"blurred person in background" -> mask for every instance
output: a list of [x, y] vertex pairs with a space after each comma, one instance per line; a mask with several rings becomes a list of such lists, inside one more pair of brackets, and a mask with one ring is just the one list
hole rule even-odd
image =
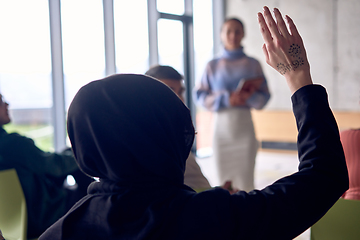
[[[180, 99], [184, 102], [184, 96], [185, 88], [184, 84], [183, 77], [177, 70], [170, 66], [161, 65], [157, 65], [150, 68], [145, 74], [146, 75], [153, 77], [162, 82], [172, 89]], [[203, 174], [199, 166], [196, 161], [195, 156], [191, 151], [186, 161], [186, 165], [184, 177], [184, 183], [197, 191], [199, 191], [211, 188], [210, 184]]]
[[[74, 159], [71, 149], [67, 149], [60, 153], [56, 153], [44, 152], [35, 145], [33, 140], [15, 133], [7, 133], [3, 126], [11, 122], [8, 110], [9, 105], [0, 93], [0, 171], [15, 168], [22, 187], [26, 201], [27, 209], [28, 222], [27, 232], [28, 238], [36, 238], [40, 236], [42, 232], [67, 212], [75, 202], [87, 194], [87, 187], [94, 180], [81, 172]], [[75, 179], [76, 185], [70, 187], [65, 184], [65, 180], [68, 175], [72, 175]], [[0, 193], [2, 197], [6, 197], [5, 195]]]
[[[249, 191], [254, 189], [254, 176], [255, 160], [258, 149], [258, 142], [256, 138], [251, 113], [251, 109], [262, 109], [266, 104], [270, 97], [268, 86], [260, 64], [257, 60], [246, 55], [241, 43], [245, 34], [243, 22], [236, 18], [227, 18], [222, 26], [220, 35], [224, 47], [222, 55], [210, 61], [207, 65], [203, 76], [196, 85], [194, 91], [194, 98], [198, 105], [214, 113], [213, 150], [213, 156], [217, 166], [219, 179], [221, 184], [228, 180], [232, 181], [234, 187], [242, 190]], [[240, 82], [248, 79], [262, 79], [261, 86], [242, 89], [238, 87]]]

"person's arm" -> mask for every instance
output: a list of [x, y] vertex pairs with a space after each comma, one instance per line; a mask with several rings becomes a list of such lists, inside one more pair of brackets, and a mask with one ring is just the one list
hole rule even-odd
[[247, 80], [262, 78], [262, 83], [259, 87], [257, 84], [253, 85], [250, 84], [244, 87], [238, 88], [231, 92], [230, 91], [229, 104], [231, 106], [241, 106], [258, 109], [262, 109], [266, 104], [270, 98], [270, 94], [266, 79], [263, 73], [260, 63], [256, 60], [252, 58], [253, 77]]
[[225, 90], [221, 91], [214, 91], [211, 85], [212, 84], [211, 80], [214, 74], [211, 66], [212, 62], [208, 63], [205, 71], [200, 81], [196, 85], [193, 91], [193, 97], [196, 103], [201, 106], [210, 111], [216, 111], [222, 108], [226, 108], [230, 106], [229, 100], [230, 96], [230, 92]]
[[43, 156], [46, 163], [46, 167], [44, 169], [47, 175], [48, 174], [54, 176], [65, 176], [71, 174], [79, 169], [72, 152], [70, 148], [67, 149], [59, 153], [51, 152], [45, 152], [39, 153]]
[[[293, 239], [311, 226], [322, 217], [348, 188], [348, 177], [345, 159], [339, 136], [339, 132], [335, 119], [329, 106], [326, 91], [322, 86], [312, 84], [309, 65], [301, 39], [292, 20], [287, 16], [288, 23], [291, 33], [288, 32], [283, 20], [279, 11], [275, 8], [276, 24], [268, 8], [264, 8], [264, 15], [259, 13], [259, 24], [265, 43], [263, 48], [267, 63], [285, 76], [290, 89], [293, 93], [292, 97], [293, 109], [299, 131], [298, 138], [298, 147], [300, 164], [298, 172], [279, 180], [260, 191], [256, 190], [249, 192], [239, 192], [231, 196], [231, 206], [234, 223], [231, 229], [237, 229], [238, 233], [233, 231], [235, 235], [244, 239], [264, 239], [268, 238], [285, 239]], [[295, 60], [302, 59], [302, 64], [293, 66]]]
[[40, 149], [35, 145], [33, 140], [29, 138], [14, 133], [8, 135], [7, 139], [6, 150], [6, 156], [14, 162], [13, 164], [17, 164], [26, 168], [38, 174], [44, 174], [56, 177], [63, 177], [77, 170], [78, 168], [72, 153], [70, 150], [66, 150], [61, 153], [55, 153], [45, 152]]
[[[264, 75], [264, 80], [259, 89], [254, 92], [246, 101], [246, 103], [249, 107], [254, 108], [258, 110], [264, 108], [264, 107], [269, 100], [270, 98], [270, 94], [267, 82], [265, 77]], [[263, 74], [263, 72], [261, 68], [260, 63], [258, 63], [257, 72], [260, 72], [262, 76]]]
[[270, 94], [266, 80], [265, 80], [258, 90], [251, 94], [247, 100], [246, 98], [246, 105], [252, 108], [259, 110], [263, 108], [269, 100], [270, 98]]

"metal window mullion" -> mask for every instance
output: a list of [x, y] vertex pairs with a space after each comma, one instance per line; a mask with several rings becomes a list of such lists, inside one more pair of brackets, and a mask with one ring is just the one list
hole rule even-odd
[[115, 47], [114, 22], [114, 15], [113, 0], [103, 0], [103, 7], [104, 29], [104, 33], [105, 55], [106, 76], [116, 73]]
[[54, 136], [54, 147], [55, 151], [59, 151], [63, 150], [66, 146], [66, 135], [65, 104], [64, 83], [63, 66], [62, 45], [61, 22], [61, 17], [60, 0], [49, 0], [49, 13], [50, 31], [51, 51], [52, 73], [52, 79], [53, 107], [52, 105]]
[[185, 11], [185, 15], [189, 15], [193, 16], [193, 0], [184, 0]]
[[213, 23], [213, 55], [217, 55], [220, 51], [221, 47], [220, 30], [225, 18], [225, 5], [224, 0], [212, 0]]
[[159, 12], [157, 11], [156, 4], [156, 0], [149, 0], [147, 1], [148, 5], [148, 20], [149, 48], [149, 66], [152, 66], [158, 64], [159, 59], [158, 52], [158, 33], [157, 22], [159, 18]]
[[183, 30], [184, 58], [184, 70], [186, 89], [187, 89], [186, 94], [186, 103], [189, 108], [193, 114], [195, 110], [193, 106], [191, 91], [194, 85], [194, 54], [193, 33], [193, 23], [191, 18], [191, 21], [187, 21], [183, 22]]
[[[195, 72], [194, 49], [194, 45], [193, 22], [193, 5], [192, 0], [185, 0], [185, 13], [187, 16], [183, 22], [183, 28], [184, 60], [184, 67], [185, 83], [187, 91], [186, 92], [186, 104], [190, 110], [190, 112], [193, 122], [194, 127], [196, 128], [196, 109], [192, 97], [192, 90], [195, 84]], [[193, 145], [192, 151], [196, 152], [196, 139]]]

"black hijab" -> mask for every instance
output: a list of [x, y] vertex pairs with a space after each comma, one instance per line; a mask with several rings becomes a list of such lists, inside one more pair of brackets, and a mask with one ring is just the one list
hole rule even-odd
[[68, 131], [77, 163], [86, 174], [123, 185], [128, 185], [149, 183], [166, 182], [178, 185], [183, 183], [185, 163], [194, 139], [194, 131], [189, 110], [175, 94], [171, 89], [156, 79], [141, 75], [129, 74], [116, 74], [100, 80], [94, 81], [82, 87], [73, 99], [68, 112]]
[[[159, 239], [164, 236], [172, 236], [175, 228], [181, 227], [177, 222], [183, 213], [183, 208], [196, 193], [184, 184], [185, 163], [194, 139], [194, 131], [189, 110], [171, 89], [156, 79], [142, 75], [124, 74], [118, 74], [99, 80], [91, 82], [80, 89], [71, 103], [68, 113], [68, 131], [77, 163], [84, 172], [91, 176], [100, 178], [100, 182], [94, 182], [89, 186], [87, 195], [73, 206], [70, 211], [47, 230], [39, 239], [63, 240], [74, 239]], [[191, 213], [198, 206], [190, 209]]]

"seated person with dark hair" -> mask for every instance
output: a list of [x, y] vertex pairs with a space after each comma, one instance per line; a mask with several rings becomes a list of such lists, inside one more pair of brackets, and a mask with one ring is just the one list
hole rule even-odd
[[[145, 74], [146, 75], [153, 77], [162, 82], [172, 89], [180, 99], [184, 102], [184, 96], [183, 96], [185, 89], [183, 81], [183, 76], [177, 71], [173, 67], [160, 65], [158, 65], [150, 68]], [[208, 181], [204, 176], [199, 166], [196, 161], [195, 156], [192, 152], [190, 152], [187, 161], [186, 159], [186, 164], [184, 178], [184, 183], [192, 188], [197, 191], [199, 191], [211, 188], [211, 187]]]
[[126, 74], [118, 74], [94, 81], [82, 87], [73, 99], [68, 112], [68, 131], [76, 160], [83, 171], [91, 176], [99, 178], [99, 182], [94, 182], [89, 186], [88, 195], [76, 203], [70, 211], [42, 234], [38, 240], [119, 239], [163, 239], [182, 240], [197, 239], [216, 240], [244, 239], [248, 240], [265, 239], [293, 239], [311, 226], [322, 217], [348, 188], [348, 175], [337, 124], [328, 103], [327, 94], [324, 87], [312, 83], [310, 68], [302, 40], [292, 20], [287, 16], [288, 29], [279, 11], [275, 8], [276, 23], [268, 8], [264, 8], [264, 14], [258, 14], [260, 28], [265, 42], [263, 49], [267, 63], [284, 75], [292, 95], [293, 109], [298, 128], [299, 171], [291, 175], [282, 178], [261, 190], [241, 191], [232, 194], [221, 188], [214, 188], [198, 193], [184, 184], [185, 163], [193, 143], [195, 132], [189, 110], [177, 96], [166, 85], [155, 79], [144, 75]]
[[[8, 124], [11, 120], [8, 111], [8, 105], [0, 93], [0, 171], [8, 169], [15, 168], [23, 190], [27, 207], [28, 224], [27, 231], [28, 238], [36, 238], [52, 224], [67, 212], [74, 203], [86, 195], [86, 191], [88, 186], [93, 180], [80, 171], [74, 159], [72, 152], [69, 148], [60, 154], [45, 152], [36, 147], [33, 140], [15, 133], [8, 133], [4, 130], [3, 125]], [[73, 175], [78, 186], [73, 189], [69, 189], [64, 186], [64, 181], [67, 175]], [[1, 193], [1, 197], [6, 197]]]

